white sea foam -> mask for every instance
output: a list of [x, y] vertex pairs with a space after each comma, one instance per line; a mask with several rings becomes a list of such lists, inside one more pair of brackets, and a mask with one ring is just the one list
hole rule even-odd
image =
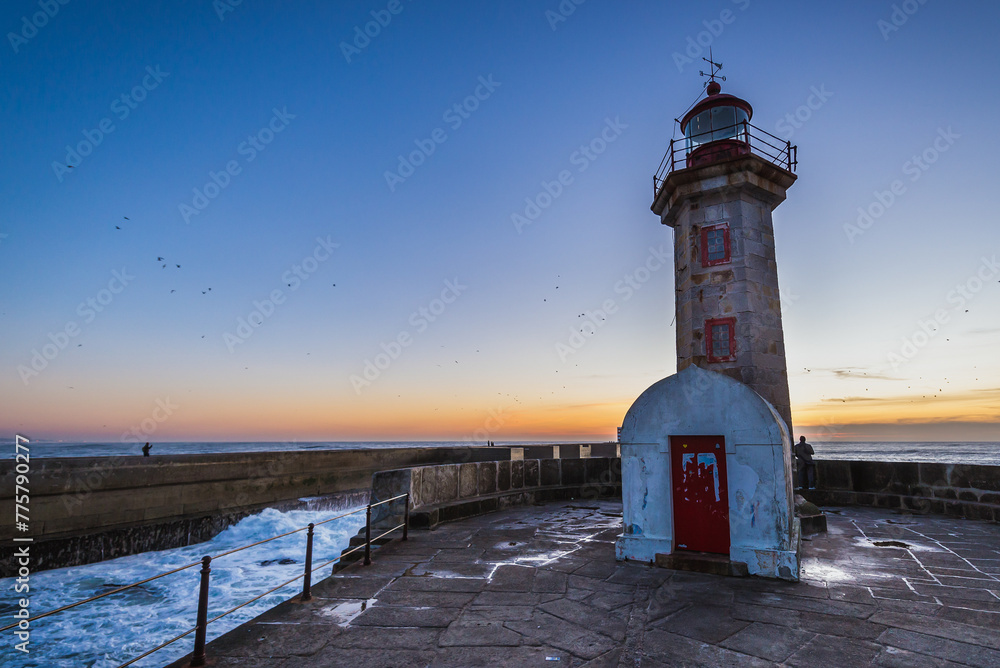
[[[194, 626], [200, 575], [200, 565], [147, 584], [32, 623], [30, 654], [18, 653], [9, 641], [0, 648], [0, 665], [46, 668], [113, 668]], [[285, 512], [269, 509], [233, 525], [208, 542], [181, 548], [140, 554], [88, 565], [39, 572], [30, 575], [30, 602], [33, 615], [125, 585], [200, 560], [203, 555], [214, 555], [347, 512], [297, 510]], [[209, 614], [211, 618], [303, 572], [306, 535], [305, 531], [218, 559], [212, 562]], [[365, 522], [363, 511], [315, 528], [313, 567], [337, 557]], [[302, 591], [300, 580], [208, 626], [208, 639], [214, 638]], [[192, 651], [193, 634], [133, 665], [147, 668], [162, 666]], [[13, 579], [3, 579], [0, 586], [8, 594], [0, 598], [0, 619], [9, 624], [13, 607]], [[314, 582], [330, 574], [327, 568], [313, 573]]]

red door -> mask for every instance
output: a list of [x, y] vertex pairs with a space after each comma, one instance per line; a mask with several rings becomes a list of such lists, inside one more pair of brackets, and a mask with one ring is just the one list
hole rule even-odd
[[670, 436], [670, 450], [672, 477], [675, 542], [676, 549], [704, 552], [730, 554], [730, 529], [729, 525], [725, 443], [723, 436]]

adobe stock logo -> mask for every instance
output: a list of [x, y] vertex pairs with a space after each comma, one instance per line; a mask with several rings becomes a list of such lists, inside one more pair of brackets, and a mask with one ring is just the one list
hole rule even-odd
[[30, 18], [26, 15], [22, 17], [20, 33], [9, 32], [7, 36], [15, 55], [19, 52], [20, 47], [26, 44], [37, 35], [39, 30], [47, 25], [60, 11], [60, 6], [68, 4], [70, 0], [39, 0], [38, 7], [42, 10], [32, 14]]
[[[856, 238], [866, 233], [909, 189], [902, 179], [896, 179], [891, 182], [886, 190], [873, 190], [874, 200], [867, 205], [857, 209], [858, 216], [855, 223], [844, 223], [843, 229], [850, 244], [854, 244]], [[909, 176], [910, 183], [915, 183], [940, 159], [941, 155], [948, 151], [962, 135], [955, 133], [949, 125], [948, 128], [939, 128], [937, 137], [927, 148], [904, 163], [901, 168], [903, 174]]]
[[[33, 348], [28, 365], [18, 365], [17, 371], [23, 384], [28, 385], [31, 378], [39, 376], [70, 344], [72, 340], [83, 332], [81, 324], [75, 320], [68, 320], [60, 330], [48, 333], [47, 338], [50, 340], [39, 348]], [[81, 302], [75, 311], [82, 320], [82, 325], [90, 325], [115, 299], [136, 278], [123, 267], [121, 271], [112, 270], [111, 279], [93, 296]]]
[[353, 57], [360, 56], [371, 43], [373, 39], [377, 38], [390, 24], [395, 16], [399, 15], [405, 9], [400, 0], [389, 0], [385, 9], [369, 11], [373, 20], [365, 23], [363, 27], [359, 25], [355, 26], [352, 44], [342, 40], [339, 46], [347, 63], [351, 63]]
[[[263, 299], [253, 300], [251, 309], [246, 316], [237, 318], [234, 330], [223, 332], [222, 339], [230, 353], [235, 352], [237, 346], [244, 344], [252, 337], [255, 331], [274, 315], [278, 307], [286, 302], [287, 294], [282, 288], [274, 288]], [[332, 242], [331, 235], [316, 238], [317, 244], [309, 255], [305, 256], [301, 261], [293, 265], [281, 275], [280, 279], [283, 285], [287, 287], [289, 293], [298, 290], [333, 254], [340, 244]]]
[[[396, 171], [385, 170], [384, 177], [390, 192], [395, 192], [396, 188], [414, 174], [435, 152], [438, 146], [448, 140], [449, 136], [443, 128], [439, 127], [434, 129], [426, 139], [414, 139], [415, 149], [404, 155], [399, 153]], [[494, 79], [493, 74], [486, 76], [478, 76], [478, 84], [470, 95], [446, 109], [442, 115], [442, 119], [453, 131], [457, 131], [485, 101], [489, 99], [502, 84]]]
[[[52, 161], [51, 166], [57, 179], [61, 183], [71, 168], [77, 168], [107, 137], [115, 131], [116, 127], [110, 116], [102, 119], [91, 129], [82, 130], [83, 139], [74, 145], [66, 145], [66, 154], [62, 161]], [[142, 79], [130, 90], [111, 101], [108, 109], [121, 121], [125, 121], [130, 115], [170, 74], [161, 70], [159, 65], [146, 67]]]
[[[243, 167], [237, 160], [233, 159], [227, 162], [221, 170], [208, 172], [208, 181], [200, 188], [192, 188], [193, 197], [190, 204], [184, 202], [178, 203], [178, 210], [185, 223], [190, 224], [192, 216], [197, 216], [231, 184], [234, 177], [242, 173]], [[276, 106], [272, 110], [272, 116], [268, 123], [249, 136], [236, 147], [237, 154], [245, 156], [244, 161], [248, 164], [256, 159], [259, 153], [263, 152], [279, 133], [286, 129], [292, 120], [296, 118], [296, 114], [290, 114], [285, 106], [280, 110]]]
[[356, 394], [361, 395], [363, 389], [370, 386], [402, 355], [403, 351], [414, 343], [415, 335], [424, 333], [461, 295], [469, 287], [460, 283], [456, 276], [453, 280], [444, 280], [444, 287], [439, 297], [432, 300], [425, 306], [421, 306], [409, 316], [408, 323], [413, 328], [413, 332], [408, 328], [403, 329], [388, 343], [380, 342], [381, 352], [370, 359], [365, 359], [361, 374], [351, 374], [349, 380]]

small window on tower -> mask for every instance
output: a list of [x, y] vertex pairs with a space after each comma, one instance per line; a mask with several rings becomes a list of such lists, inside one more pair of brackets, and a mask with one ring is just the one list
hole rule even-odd
[[728, 225], [724, 223], [702, 227], [701, 233], [701, 247], [702, 265], [706, 267], [730, 262], [731, 256], [729, 230]]
[[735, 360], [736, 356], [735, 327], [736, 318], [708, 319], [705, 325], [707, 356], [709, 362], [722, 362]]

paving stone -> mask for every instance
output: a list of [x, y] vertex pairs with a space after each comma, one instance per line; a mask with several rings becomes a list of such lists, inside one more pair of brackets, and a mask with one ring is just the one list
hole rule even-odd
[[[568, 587], [564, 597], [571, 600], [583, 600], [597, 595], [599, 595], [592, 590], [586, 589], [579, 589]], [[632, 595], [628, 595], [630, 599]]]
[[871, 665], [874, 659], [881, 652], [881, 647], [872, 642], [826, 635], [816, 635], [799, 650], [786, 659], [785, 663], [789, 666], [804, 666], [826, 668], [833, 666], [866, 666]]
[[287, 624], [281, 625], [248, 623], [230, 631], [213, 642], [211, 656], [240, 657], [263, 656], [281, 657], [313, 655], [327, 645], [341, 630], [336, 627], [330, 628], [324, 625], [300, 624]]
[[352, 626], [347, 628], [332, 641], [332, 646], [346, 648], [399, 649], [414, 649], [421, 650], [436, 646], [442, 632], [442, 628], [395, 628], [390, 631], [380, 627], [368, 626]]
[[[940, 606], [936, 606], [938, 611], [937, 616], [942, 618], [984, 628], [990, 628], [997, 629], [1000, 625], [1000, 617], [996, 613], [960, 608], [955, 608]], [[925, 614], [918, 610], [908, 611], [918, 614]]]
[[677, 667], [702, 667], [721, 668], [725, 667], [754, 668], [770, 667], [774, 665], [769, 661], [672, 633], [662, 629], [651, 629], [646, 632], [642, 649], [643, 657], [642, 666], [651, 665]]
[[734, 619], [729, 608], [705, 605], [695, 605], [686, 608], [668, 617], [664, 621], [657, 624], [660, 628], [668, 628], [671, 632], [708, 643], [716, 644], [748, 626], [748, 622]]
[[470, 603], [477, 593], [472, 592], [455, 592], [400, 590], [388, 588], [378, 594], [378, 604], [415, 607], [461, 608]]
[[626, 628], [626, 619], [621, 616], [593, 606], [566, 599], [558, 599], [553, 601], [542, 604], [540, 609], [559, 618], [587, 629], [595, 630], [618, 641], [623, 640]]
[[871, 622], [934, 636], [1000, 650], [1000, 618], [991, 629], [982, 628], [958, 622], [945, 620], [938, 617], [932, 617], [894, 612], [878, 612], [870, 620]]
[[565, 651], [557, 648], [545, 646], [519, 647], [456, 647], [442, 648], [437, 651], [433, 663], [429, 664], [432, 668], [497, 668], [501, 666], [534, 666], [571, 668], [574, 664], [572, 655]]
[[420, 577], [402, 577], [395, 580], [390, 589], [397, 590], [457, 592], [472, 592], [477, 593], [483, 590], [486, 585], [485, 579], [473, 578]]
[[433, 609], [376, 605], [370, 608], [353, 620], [351, 624], [357, 626], [402, 627], [446, 627], [457, 618], [460, 610], [452, 608]]
[[458, 621], [517, 621], [530, 620], [536, 609], [532, 606], [511, 606], [507, 605], [499, 606], [478, 606], [472, 605], [464, 609]]
[[560, 648], [584, 659], [592, 659], [605, 653], [616, 647], [617, 643], [598, 633], [585, 629], [543, 612], [536, 612], [531, 620], [525, 621], [505, 622], [507, 627], [525, 636], [534, 638], [545, 644]]
[[746, 654], [776, 662], [781, 662], [800, 649], [817, 634], [811, 632], [787, 628], [783, 626], [755, 622], [721, 642], [721, 646]]
[[568, 579], [566, 574], [556, 571], [536, 570], [532, 586], [532, 591], [540, 593], [565, 593], [567, 589], [567, 583]]
[[738, 592], [735, 597], [736, 602], [765, 605], [772, 607], [834, 615], [853, 617], [864, 619], [872, 615], [876, 610], [875, 605], [865, 605], [841, 601], [811, 599], [770, 593], [750, 594]]
[[513, 565], [500, 565], [494, 572], [486, 589], [493, 591], [516, 592], [531, 592], [535, 573], [535, 568]]
[[606, 578], [606, 582], [624, 585], [633, 585], [658, 586], [670, 578], [673, 573], [668, 570], [642, 564], [629, 563], [619, 567], [612, 575]]
[[568, 587], [583, 589], [588, 589], [592, 591], [611, 592], [618, 592], [622, 593], [631, 592], [635, 589], [634, 585], [619, 584], [606, 582], [600, 579], [579, 575], [575, 573], [568, 576], [567, 583]]
[[477, 596], [472, 602], [473, 605], [482, 606], [500, 606], [504, 605], [517, 606], [536, 606], [543, 602], [559, 596], [554, 594], [543, 594], [528, 592], [510, 592], [484, 591]]
[[871, 591], [866, 587], [838, 584], [828, 586], [828, 592], [830, 600], [839, 600], [870, 605], [874, 605], [874, 597]]
[[733, 615], [735, 619], [764, 622], [817, 633], [823, 633], [850, 638], [872, 640], [876, 638], [885, 630], [884, 626], [872, 624], [868, 621], [841, 616], [773, 608], [761, 605], [736, 604], [733, 609]]
[[606, 610], [612, 610], [633, 603], [633, 594], [620, 592], [595, 592], [587, 600], [588, 604], [595, 605]]
[[[411, 569], [408, 569], [410, 574], [416, 576], [425, 576], [439, 578], [486, 578], [494, 568], [493, 564], [486, 562], [478, 562], [464, 563], [458, 562], [446, 563], [430, 563], [417, 565]], [[397, 574], [402, 575], [403, 571]]]
[[[405, 666], [426, 666], [433, 665], [436, 653], [432, 650], [398, 650], [382, 649], [378, 650], [362, 649], [346, 649], [328, 647], [310, 659], [308, 668], [343, 668], [347, 666], [354, 668], [399, 668]], [[290, 661], [286, 665], [301, 668], [303, 664]]]
[[[603, 580], [614, 574], [617, 570], [617, 563], [606, 559], [590, 559], [583, 565], [572, 573], [575, 575]], [[575, 555], [579, 559], [585, 558], [582, 552]]]
[[938, 637], [906, 630], [891, 628], [883, 633], [877, 640], [882, 644], [972, 666], [980, 666], [984, 668], [995, 668], [1000, 665], [1000, 652], [991, 649], [945, 639]]
[[[214, 668], [290, 668], [301, 665], [302, 659], [297, 657], [288, 659], [274, 658], [265, 656], [257, 657], [229, 657], [221, 656], [211, 660], [210, 665]], [[186, 659], [189, 661], [190, 657]]]
[[314, 598], [327, 598], [336, 599], [353, 598], [357, 599], [373, 597], [375, 593], [393, 581], [393, 577], [371, 577], [354, 575], [348, 576], [339, 574], [312, 585], [311, 592]]
[[884, 647], [874, 661], [874, 665], [889, 668], [958, 668], [961, 664], [892, 647]]
[[521, 644], [521, 635], [505, 627], [503, 621], [457, 621], [452, 623], [440, 637], [438, 643], [441, 647], [454, 646], [493, 646], [498, 647], [517, 646]]

